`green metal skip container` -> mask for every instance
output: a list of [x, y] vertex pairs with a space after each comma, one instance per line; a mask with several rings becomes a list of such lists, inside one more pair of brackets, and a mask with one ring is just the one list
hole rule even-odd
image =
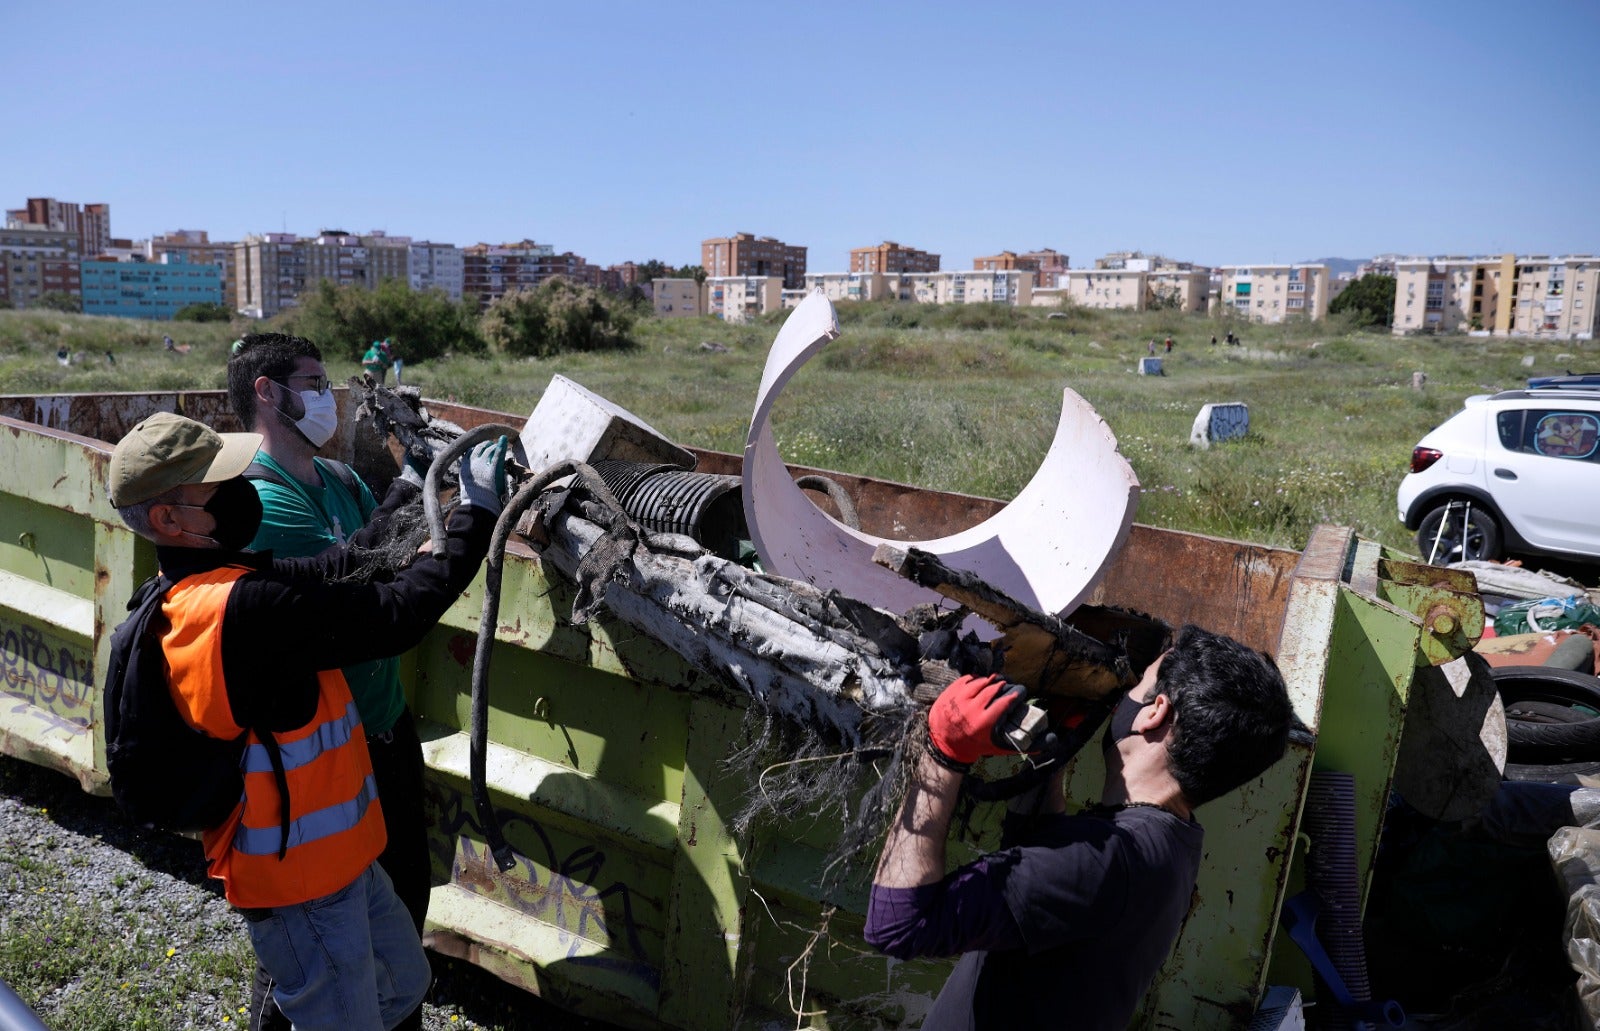
[[[604, 615], [581, 627], [570, 624], [573, 589], [515, 539], [507, 556], [492, 670], [488, 784], [518, 862], [502, 874], [485, 846], [468, 789], [469, 678], [483, 591], [482, 574], [420, 647], [401, 659], [430, 770], [424, 803], [431, 818], [434, 880], [428, 944], [439, 953], [465, 959], [573, 1011], [635, 1028], [916, 1028], [949, 971], [949, 961], [898, 962], [861, 942], [866, 886], [851, 887], [825, 917], [817, 883], [835, 828], [805, 813], [739, 836], [729, 820], [752, 785], [728, 773], [724, 761], [741, 743], [747, 698], [698, 671], [659, 643]], [[1207, 849], [1194, 902], [1173, 954], [1141, 1006], [1136, 1027], [1198, 1029], [1247, 1025], [1269, 983], [1291, 983], [1311, 994], [1310, 973], [1278, 930], [1279, 909], [1301, 880], [1300, 816], [1313, 767], [1352, 772], [1357, 785], [1359, 878], [1365, 892], [1402, 735], [1413, 670], [1460, 655], [1480, 634], [1484, 615], [1470, 576], [1413, 564], [1342, 528], [1318, 527], [1303, 553], [1136, 525], [1092, 601], [1224, 632], [1277, 657], [1300, 717], [1315, 734], [1257, 782], [1203, 809]], [[101, 692], [111, 635], [135, 586], [154, 571], [154, 548], [125, 529], [105, 495], [111, 444], [148, 413], [174, 410], [224, 430], [239, 428], [220, 391], [0, 397], [0, 752], [68, 774], [90, 792], [108, 794]], [[864, 530], [884, 536], [931, 539], [980, 522], [1002, 503], [830, 473], [855, 499]], [[381, 482], [394, 474], [393, 456], [357, 438], [342, 388], [340, 434], [326, 449]], [[1069, 807], [1097, 800], [1104, 770], [1088, 748], [1068, 776]], [[955, 864], [996, 844], [999, 813], [986, 813], [950, 851]], [[464, 428], [522, 417], [429, 400], [429, 411]], [[738, 456], [697, 451], [700, 471], [739, 473]]]

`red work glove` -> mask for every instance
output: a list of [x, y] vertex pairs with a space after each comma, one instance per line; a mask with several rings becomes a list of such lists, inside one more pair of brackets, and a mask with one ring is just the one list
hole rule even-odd
[[1015, 705], [1026, 704], [1026, 691], [1021, 685], [1010, 684], [995, 674], [979, 678], [965, 674], [944, 690], [928, 712], [928, 743], [931, 754], [949, 768], [963, 770], [982, 757], [1012, 754], [1015, 750], [1005, 743], [997, 743], [995, 732]]

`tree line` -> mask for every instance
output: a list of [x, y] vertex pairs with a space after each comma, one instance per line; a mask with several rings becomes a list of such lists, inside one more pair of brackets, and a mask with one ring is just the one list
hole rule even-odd
[[325, 279], [301, 296], [298, 307], [276, 318], [286, 331], [315, 340], [325, 352], [358, 359], [373, 340], [392, 339], [400, 357], [410, 363], [455, 353], [497, 353], [520, 357], [545, 357], [564, 352], [628, 350], [638, 346], [632, 332], [645, 308], [642, 291], [619, 295], [554, 276], [530, 290], [513, 290], [494, 300], [480, 313], [476, 298], [453, 300], [441, 289], [414, 291], [401, 280], [385, 280], [372, 289], [354, 285], [340, 286]]

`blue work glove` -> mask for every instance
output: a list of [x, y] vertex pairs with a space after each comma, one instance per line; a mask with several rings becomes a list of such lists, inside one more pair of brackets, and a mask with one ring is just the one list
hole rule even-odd
[[460, 462], [460, 504], [464, 507], [480, 508], [496, 515], [501, 512], [506, 484], [505, 464], [508, 447], [507, 438], [503, 435], [494, 440], [478, 443]]

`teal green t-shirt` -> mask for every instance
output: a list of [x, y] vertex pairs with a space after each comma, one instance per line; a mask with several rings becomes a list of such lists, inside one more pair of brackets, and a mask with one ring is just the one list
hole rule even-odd
[[[314, 488], [299, 482], [262, 450], [255, 458], [293, 484], [288, 487], [262, 480], [252, 481], [263, 504], [263, 521], [250, 547], [255, 551], [271, 550], [277, 557], [310, 557], [344, 542], [369, 519], [377, 504], [369, 489], [357, 478], [359, 497], [352, 498], [337, 476], [326, 468], [321, 459], [314, 459], [323, 484]], [[368, 734], [382, 734], [391, 728], [405, 706], [398, 673], [398, 659], [390, 658], [350, 666], [342, 669]]]

